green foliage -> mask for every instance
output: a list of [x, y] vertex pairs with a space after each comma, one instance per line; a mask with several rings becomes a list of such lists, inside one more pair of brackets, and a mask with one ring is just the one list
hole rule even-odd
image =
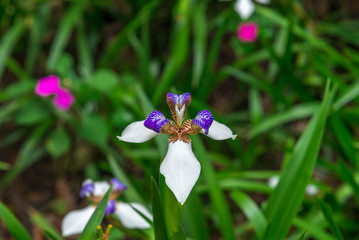
[[0, 217], [1, 219], [5, 224], [11, 235], [17, 240], [30, 240], [32, 239], [30, 235], [29, 234], [18, 220], [5, 205], [1, 202], [0, 203]]
[[[153, 228], [135, 231], [114, 227], [109, 239], [126, 239], [128, 235], [152, 239], [359, 239], [357, 211], [359, 206], [358, 142], [359, 48], [358, 21], [348, 14], [355, 10], [340, 3], [327, 9], [342, 7], [335, 12], [319, 13], [319, 6], [311, 8], [303, 1], [273, 1], [267, 6], [254, 1], [255, 11], [247, 21], [255, 21], [259, 27], [258, 39], [252, 43], [240, 41], [237, 36], [238, 24], [245, 22], [234, 10], [234, 2], [191, 0], [163, 1], [156, 0], [112, 1], [108, 0], [50, 1], [29, 0], [25, 1], [1, 1], [0, 6], [0, 182], [0, 195], [5, 197], [0, 204], [1, 219], [10, 235], [16, 239], [31, 239], [29, 232], [34, 226], [47, 238], [62, 239], [59, 233], [63, 212], [56, 211], [56, 202], [77, 201], [81, 180], [89, 177], [99, 179], [118, 178], [129, 187], [118, 200], [128, 202], [136, 202], [148, 206], [152, 200]], [[191, 92], [192, 99], [187, 118], [194, 118], [201, 109], [209, 109], [216, 120], [229, 126], [237, 136], [237, 140], [215, 141], [203, 135], [192, 137], [193, 151], [201, 164], [201, 175], [184, 205], [179, 204], [159, 172], [159, 167], [168, 149], [168, 136], [160, 135], [145, 143], [135, 144], [117, 141], [117, 137], [130, 122], [144, 120], [153, 110], [160, 110], [168, 119], [170, 115], [165, 99], [168, 91], [175, 93]], [[61, 87], [69, 90], [75, 97], [75, 102], [68, 111], [62, 111], [53, 106], [53, 96], [43, 98], [34, 93], [37, 79], [56, 73], [61, 80]], [[91, 238], [102, 219], [107, 194], [81, 238]], [[18, 220], [8, 209], [14, 196], [26, 201]], [[49, 180], [44, 175], [43, 184], [32, 187], [30, 179], [45, 167], [52, 176]], [[46, 203], [29, 200], [28, 195], [36, 199], [35, 187], [52, 196]], [[272, 176], [281, 176], [278, 186], [272, 189], [267, 182]], [[308, 184], [313, 184], [319, 189], [315, 196], [305, 193]], [[67, 192], [59, 193], [58, 179], [67, 181]], [[159, 176], [158, 185], [150, 176]], [[47, 214], [56, 219], [52, 225]], [[334, 87], [325, 85], [328, 78]]]

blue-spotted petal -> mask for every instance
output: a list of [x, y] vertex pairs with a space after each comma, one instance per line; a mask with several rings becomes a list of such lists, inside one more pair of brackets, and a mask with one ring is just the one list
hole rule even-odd
[[213, 120], [213, 115], [207, 110], [202, 110], [197, 114], [196, 118], [192, 120], [193, 124], [194, 124], [202, 128], [203, 129], [205, 134], [208, 135], [208, 133], [209, 129], [212, 124]]
[[152, 111], [146, 119], [144, 123], [144, 126], [156, 132], [157, 133], [161, 133], [161, 128], [165, 125], [169, 123], [169, 120], [165, 118], [165, 116], [159, 111]]

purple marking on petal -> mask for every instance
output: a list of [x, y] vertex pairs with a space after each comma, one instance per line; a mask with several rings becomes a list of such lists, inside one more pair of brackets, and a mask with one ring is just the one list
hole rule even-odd
[[127, 186], [118, 179], [116, 178], [114, 178], [110, 180], [110, 182], [112, 185], [112, 189], [115, 191], [123, 191], [127, 189]]
[[115, 211], [116, 205], [116, 201], [114, 200], [110, 200], [107, 204], [105, 211], [104, 217], [105, 216], [106, 216], [114, 213]]
[[212, 125], [213, 119], [213, 115], [207, 110], [202, 110], [197, 114], [196, 118], [192, 120], [194, 124], [199, 126], [200, 127], [204, 130], [206, 135], [208, 134], [208, 131], [211, 125]]
[[171, 101], [176, 105], [181, 106], [185, 104], [189, 104], [191, 100], [191, 96], [189, 92], [182, 94], [174, 94], [169, 92], [167, 95], [167, 101]]
[[82, 189], [81, 189], [79, 194], [81, 198], [87, 197], [91, 195], [92, 193], [93, 195], [94, 189], [94, 183], [92, 182], [88, 182], [90, 183], [85, 183], [82, 187]]
[[60, 88], [60, 78], [54, 75], [50, 75], [50, 76], [45, 77], [38, 80], [35, 90], [35, 93], [40, 96], [45, 97], [56, 93]]
[[74, 97], [69, 90], [61, 88], [56, 92], [56, 94], [53, 100], [53, 105], [54, 103], [55, 107], [59, 108], [60, 110], [67, 111], [73, 103], [75, 99]]
[[152, 111], [146, 119], [144, 123], [144, 126], [158, 133], [162, 132], [161, 131], [162, 126], [169, 123], [169, 120], [165, 118], [165, 117], [161, 112], [157, 111]]

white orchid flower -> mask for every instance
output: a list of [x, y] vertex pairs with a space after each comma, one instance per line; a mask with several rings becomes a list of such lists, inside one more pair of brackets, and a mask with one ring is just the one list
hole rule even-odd
[[[242, 19], [246, 20], [247, 19], [254, 13], [255, 7], [254, 2], [253, 4], [252, 0], [236, 0], [234, 7], [235, 11], [240, 15]], [[270, 0], [257, 0], [258, 3], [265, 4], [269, 4]]]
[[98, 181], [94, 182], [91, 180], [84, 180], [80, 193], [80, 197], [84, 198], [85, 197], [89, 199], [93, 204], [82, 209], [70, 211], [64, 218], [62, 222], [62, 235], [65, 237], [78, 234], [82, 232], [95, 210], [97, 205], [110, 187], [110, 183], [112, 186], [112, 191], [105, 210], [105, 216], [112, 214], [115, 214], [119, 219], [123, 226], [129, 229], [141, 229], [150, 228], [151, 226], [138, 212], [142, 213], [146, 217], [152, 221], [152, 215], [145, 207], [137, 203], [124, 203], [116, 200], [127, 187], [126, 185], [122, 183], [114, 177], [109, 183], [105, 181]]
[[[305, 191], [307, 196], [316, 196], [319, 191], [318, 187], [316, 185], [312, 184], [308, 184]], [[278, 185], [280, 178], [280, 177], [276, 175], [268, 179], [268, 186], [273, 189]]]
[[169, 93], [167, 95], [167, 102], [170, 109], [174, 121], [167, 119], [160, 111], [154, 111], [150, 113], [146, 120], [134, 122], [125, 128], [121, 136], [118, 136], [119, 140], [136, 143], [144, 142], [154, 137], [159, 133], [170, 135], [168, 151], [160, 167], [161, 174], [164, 175], [166, 183], [180, 203], [184, 204], [199, 176], [201, 167], [198, 161], [192, 151], [190, 135], [202, 133], [216, 140], [222, 140], [231, 138], [235, 139], [236, 137], [228, 127], [214, 120], [212, 115], [208, 110], [203, 110], [199, 112], [195, 119], [188, 120], [184, 121], [187, 109], [191, 102], [191, 95], [187, 93], [180, 95]]

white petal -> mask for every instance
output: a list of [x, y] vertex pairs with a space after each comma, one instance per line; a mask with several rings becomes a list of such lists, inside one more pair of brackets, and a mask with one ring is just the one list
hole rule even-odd
[[107, 191], [110, 187], [110, 184], [108, 182], [104, 181], [97, 181], [95, 182], [94, 183], [94, 191], [93, 195], [96, 196], [104, 196]]
[[255, 7], [252, 1], [253, 0], [237, 0], [234, 6], [235, 11], [240, 15], [242, 19], [247, 19], [253, 14]]
[[126, 203], [118, 202], [116, 205], [116, 209], [115, 213], [118, 217], [123, 225], [124, 226], [129, 229], [139, 229], [150, 228], [151, 226], [142, 216], [133, 209], [134, 208], [145, 216], [151, 220], [153, 219], [151, 214], [145, 207], [140, 204], [136, 203], [131, 203], [132, 207], [128, 204]]
[[62, 225], [62, 235], [65, 237], [73, 235], [82, 233], [85, 227], [91, 216], [95, 210], [95, 206], [89, 206], [83, 209], [71, 211], [63, 218]]
[[208, 135], [207, 136], [215, 140], [223, 140], [231, 138], [234, 140], [235, 139], [237, 135], [233, 135], [233, 134], [230, 128], [229, 128], [225, 125], [218, 122], [214, 120], [212, 124], [209, 129]]
[[142, 121], [137, 121], [132, 123], [125, 128], [121, 136], [118, 136], [118, 139], [122, 141], [134, 143], [141, 143], [149, 140], [156, 136], [157, 134], [156, 132], [152, 130], [145, 127], [144, 124], [144, 120]]
[[201, 167], [198, 161], [192, 151], [191, 143], [186, 143], [181, 141], [177, 141], [173, 143], [169, 143], [168, 151], [160, 167], [160, 171], [165, 177], [165, 181], [167, 185], [171, 190], [174, 194], [178, 201], [183, 205], [197, 180], [199, 176]]
[[278, 185], [279, 180], [279, 176], [274, 176], [268, 179], [268, 186], [273, 189]]
[[256, 0], [258, 3], [263, 4], [269, 4], [270, 2], [270, 0]]

